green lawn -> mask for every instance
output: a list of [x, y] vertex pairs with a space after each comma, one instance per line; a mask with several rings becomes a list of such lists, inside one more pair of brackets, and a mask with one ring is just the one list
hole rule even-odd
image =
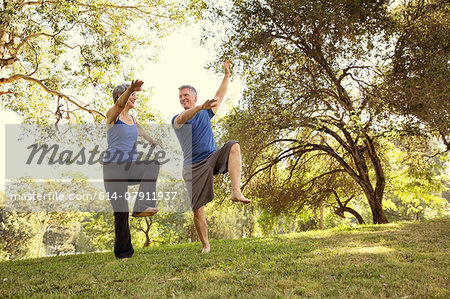
[[315, 231], [278, 237], [212, 241], [210, 254], [200, 255], [200, 244], [169, 245], [137, 250], [133, 258], [128, 260], [115, 260], [113, 253], [102, 253], [0, 262], [0, 297], [112, 297], [129, 298], [170, 297], [215, 298], [246, 297], [259, 298], [263, 297], [330, 298], [449, 298], [450, 255], [449, 250], [450, 218], [432, 221], [398, 223], [379, 226], [373, 225], [355, 229]]

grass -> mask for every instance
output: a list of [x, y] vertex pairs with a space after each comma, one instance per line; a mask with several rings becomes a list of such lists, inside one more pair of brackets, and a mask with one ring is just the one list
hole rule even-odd
[[17, 297], [72, 297], [147, 298], [151, 297], [224, 298], [376, 298], [450, 298], [448, 286], [450, 269], [449, 247], [450, 219], [441, 219], [432, 221], [395, 223], [386, 225], [372, 225], [354, 229], [314, 231], [277, 237], [211, 241], [212, 253], [201, 256], [199, 243], [162, 246], [136, 250], [134, 257], [128, 260], [115, 260], [113, 253], [102, 253], [0, 262], [0, 298]]

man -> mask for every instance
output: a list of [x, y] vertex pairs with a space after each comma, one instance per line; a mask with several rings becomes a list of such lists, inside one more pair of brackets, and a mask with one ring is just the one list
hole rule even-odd
[[[228, 86], [230, 75], [230, 63], [228, 59], [224, 64], [225, 76], [214, 98], [200, 105], [196, 105], [197, 101], [197, 93], [194, 87], [185, 84], [179, 88], [179, 100], [184, 110], [181, 114], [174, 116], [172, 120], [176, 134], [182, 147], [185, 160], [184, 162], [183, 177], [186, 181], [191, 198], [195, 226], [202, 245], [202, 253], [209, 253], [210, 247], [208, 237], [207, 224], [204, 213], [204, 206], [214, 198], [213, 183], [213, 175], [229, 172], [232, 190], [230, 200], [246, 203], [252, 202], [243, 196], [240, 189], [241, 169], [242, 164], [239, 144], [235, 141], [229, 141], [220, 150], [215, 143], [210, 120], [216, 113], [225, 95]], [[185, 124], [191, 125], [191, 130], [182, 130]], [[186, 132], [192, 133], [188, 137]]]

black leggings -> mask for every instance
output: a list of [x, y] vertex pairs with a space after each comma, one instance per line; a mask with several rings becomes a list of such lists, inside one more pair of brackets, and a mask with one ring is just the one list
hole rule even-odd
[[[111, 204], [113, 208], [114, 214], [115, 240], [114, 251], [116, 258], [128, 258], [132, 256], [134, 251], [131, 241], [129, 225], [129, 211], [127, 198], [130, 198], [127, 193], [129, 185], [133, 185], [140, 184], [138, 194], [144, 194], [145, 198], [152, 197], [151, 194], [156, 191], [156, 182], [158, 177], [160, 165], [155, 161], [138, 161], [140, 162], [114, 163], [110, 163], [104, 164], [103, 169], [104, 184], [106, 192], [108, 192]], [[151, 200], [139, 200], [137, 196], [133, 210], [133, 213], [141, 212], [150, 207], [155, 207], [155, 201]]]

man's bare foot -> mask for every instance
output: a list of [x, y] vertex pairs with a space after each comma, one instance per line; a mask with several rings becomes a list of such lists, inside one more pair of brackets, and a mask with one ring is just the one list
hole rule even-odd
[[203, 248], [201, 253], [204, 254], [211, 252], [210, 251], [210, 247], [206, 247], [208, 248]]
[[230, 198], [233, 201], [245, 203], [251, 203], [251, 200], [246, 199], [242, 194], [239, 190], [239, 192], [235, 192], [233, 191]]
[[157, 208], [153, 208], [149, 207], [150, 208], [146, 208], [143, 212], [135, 213], [133, 213], [132, 216], [137, 217], [141, 217], [152, 216], [158, 212], [158, 210]]

